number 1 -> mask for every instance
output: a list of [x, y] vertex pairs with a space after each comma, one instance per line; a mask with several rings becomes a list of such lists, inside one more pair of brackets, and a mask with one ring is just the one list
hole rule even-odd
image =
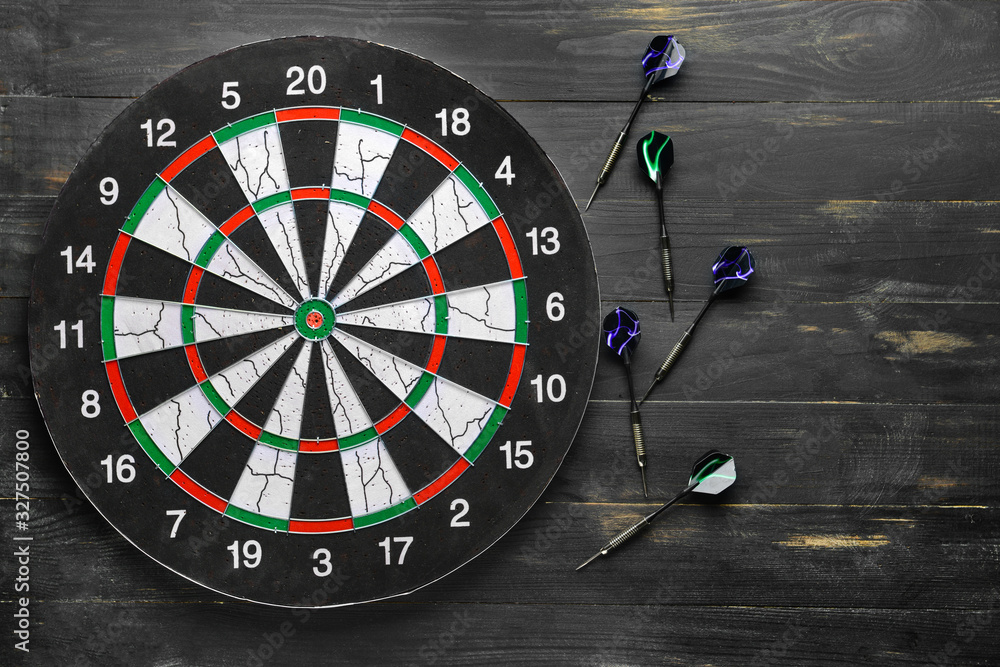
[[377, 104], [380, 105], [383, 103], [383, 95], [382, 76], [380, 73], [376, 78], [370, 81], [370, 84], [376, 87]]

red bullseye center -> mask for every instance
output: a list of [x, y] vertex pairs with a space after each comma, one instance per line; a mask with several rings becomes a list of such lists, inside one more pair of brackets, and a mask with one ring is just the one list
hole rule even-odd
[[324, 320], [323, 314], [316, 310], [312, 310], [306, 317], [306, 322], [307, 326], [314, 330], [322, 327]]

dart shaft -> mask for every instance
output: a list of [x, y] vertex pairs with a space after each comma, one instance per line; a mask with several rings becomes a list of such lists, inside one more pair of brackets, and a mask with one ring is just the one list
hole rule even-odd
[[644, 516], [640, 521], [625, 530], [610, 540], [601, 550], [604, 555], [617, 548], [650, 525], [647, 519]]
[[656, 374], [656, 382], [662, 381], [673, 366], [691, 339], [692, 338], [690, 330], [683, 332], [681, 337], [661, 365]]

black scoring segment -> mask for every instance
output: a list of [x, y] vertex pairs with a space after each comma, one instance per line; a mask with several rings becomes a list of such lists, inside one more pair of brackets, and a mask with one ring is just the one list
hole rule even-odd
[[510, 271], [502, 245], [492, 225], [486, 225], [468, 235], [462, 239], [444, 248], [434, 255], [447, 290], [455, 290], [478, 286], [510, 279]]
[[[117, 296], [123, 296], [177, 302], [182, 302], [186, 284], [192, 265], [139, 239], [132, 238], [122, 263], [115, 292]], [[157, 275], [159, 280], [153, 281], [147, 280], [149, 275]]]
[[131, 402], [137, 414], [142, 415], [195, 385], [195, 379], [188, 363], [184, 349], [179, 347], [117, 360], [118, 365]]
[[334, 161], [338, 123], [333, 121], [313, 120], [280, 123], [280, 135], [286, 168], [291, 188], [310, 187], [321, 187], [330, 185]]
[[445, 346], [445, 350], [437, 374], [453, 382], [494, 400], [500, 397], [506, 382], [514, 347], [510, 344], [453, 337], [449, 337]]
[[253, 386], [235, 407], [242, 416], [259, 426], [264, 426], [305, 341], [300, 339], [291, 345], [281, 358], [272, 365]]
[[258, 294], [208, 272], [204, 272], [200, 281], [196, 298], [196, 304], [214, 307], [266, 313], [291, 314], [287, 308]]
[[311, 295], [318, 295], [324, 248], [324, 241], [330, 216], [329, 200], [307, 200], [294, 201], [295, 216]]
[[308, 371], [306, 392], [303, 407], [300, 440], [323, 440], [335, 438], [337, 435], [330, 402], [324, 367], [322, 347], [328, 343], [320, 342], [312, 346], [311, 356]]
[[439, 162], [420, 149], [406, 141], [400, 141], [388, 164], [373, 198], [388, 207], [405, 220], [423, 203], [448, 175], [448, 170]]
[[356, 358], [339, 343], [334, 342], [332, 345], [344, 372], [373, 422], [377, 422], [388, 414], [400, 404], [400, 400], [387, 388], [383, 385], [364, 363]]
[[459, 457], [456, 451], [414, 414], [411, 413], [398, 424], [387, 431], [381, 436], [388, 452], [411, 492], [417, 491], [436, 479], [456, 462]]
[[211, 376], [250, 356], [264, 347], [287, 335], [294, 330], [289, 326], [203, 342], [198, 344], [198, 350], [206, 375]]
[[220, 227], [231, 217], [248, 205], [247, 199], [220, 150], [216, 148], [198, 158], [170, 181], [171, 186], [216, 226]]
[[339, 329], [373, 346], [422, 368], [426, 366], [433, 344], [434, 336], [429, 334], [381, 329], [351, 325], [338, 325]]
[[346, 312], [365, 309], [392, 303], [425, 297], [432, 294], [431, 284], [422, 264], [417, 264], [403, 271], [397, 275], [364, 292], [357, 297], [339, 307], [337, 311]]
[[351, 515], [350, 505], [341, 458], [350, 452], [332, 452], [328, 453], [300, 453], [296, 463], [295, 480], [291, 505], [291, 518], [309, 519], [346, 517]]
[[349, 248], [329, 291], [328, 298], [333, 299], [336, 295], [368, 262], [377, 251], [397, 232], [392, 226], [370, 213], [366, 212], [360, 223]]
[[[259, 220], [254, 216], [249, 219], [237, 228], [229, 237], [259, 268], [279, 285], [293, 298], [297, 298], [298, 291]], [[218, 252], [225, 252], [224, 248]]]
[[255, 444], [252, 439], [223, 420], [211, 431], [185, 459], [180, 466], [183, 472], [211, 492], [224, 499], [229, 499], [240, 480]]

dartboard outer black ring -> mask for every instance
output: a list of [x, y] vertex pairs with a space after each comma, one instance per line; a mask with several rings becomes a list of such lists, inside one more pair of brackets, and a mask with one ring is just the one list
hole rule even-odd
[[237, 48], [189, 66], [140, 97], [109, 125], [70, 175], [49, 217], [34, 271], [29, 316], [31, 365], [37, 401], [60, 457], [86, 496], [123, 536], [165, 567], [214, 591], [274, 606], [326, 607], [376, 600], [411, 592], [459, 568], [501, 538], [533, 505], [560, 467], [582, 419], [596, 371], [600, 304], [594, 258], [579, 211], [556, 169], [522, 127], [494, 101], [459, 77], [420, 57], [371, 43], [329, 36], [271, 40]]

